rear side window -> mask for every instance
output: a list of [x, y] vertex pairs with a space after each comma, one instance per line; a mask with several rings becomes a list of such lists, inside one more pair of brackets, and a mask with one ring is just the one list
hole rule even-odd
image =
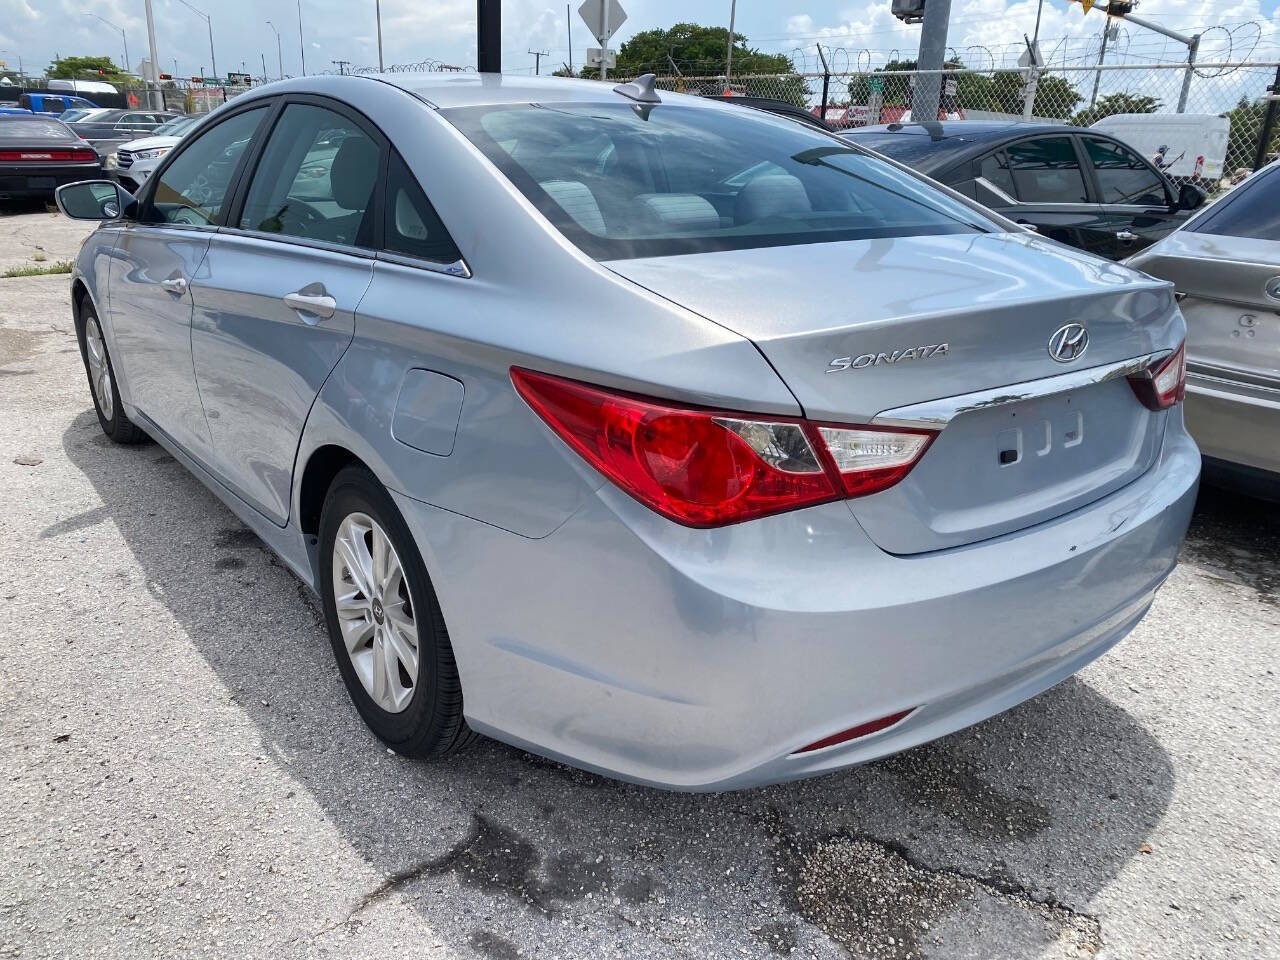
[[942, 192], [928, 182], [819, 131], [759, 111], [669, 104], [645, 107], [625, 102], [502, 105], [442, 111], [566, 237], [600, 260], [883, 237], [997, 231], [1001, 229], [976, 210]]
[[1261, 174], [1255, 174], [1210, 208], [1194, 223], [1188, 226], [1189, 231], [1204, 234], [1239, 237], [1280, 242], [1280, 167], [1272, 169]]
[[1072, 141], [1067, 137], [1045, 137], [1013, 144], [1005, 149], [1016, 198], [1023, 203], [1086, 203], [1088, 199], [1084, 179]]
[[1116, 143], [1084, 137], [1086, 152], [1095, 171], [1103, 202], [1113, 204], [1144, 205], [1166, 205], [1169, 201], [1163, 181], [1150, 166], [1132, 151]]
[[393, 152], [390, 158], [389, 171], [386, 189], [386, 203], [384, 248], [389, 251], [411, 257], [444, 263], [455, 263], [461, 256], [420, 186], [398, 154]]
[[381, 161], [379, 146], [351, 119], [319, 105], [289, 103], [273, 129], [251, 182], [239, 224], [240, 228], [349, 246], [373, 247], [373, 201]]
[[247, 110], [215, 125], [187, 143], [185, 148], [169, 165], [158, 179], [151, 201], [149, 219], [153, 222], [205, 225], [215, 223], [226, 200], [232, 177], [243, 154], [266, 111], [264, 106]]

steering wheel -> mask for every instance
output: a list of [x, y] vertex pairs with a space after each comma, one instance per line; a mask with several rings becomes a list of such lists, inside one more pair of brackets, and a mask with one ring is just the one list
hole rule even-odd
[[291, 196], [286, 198], [286, 205], [283, 218], [300, 234], [304, 236], [311, 235], [314, 227], [326, 222], [327, 218], [315, 207], [304, 201]]

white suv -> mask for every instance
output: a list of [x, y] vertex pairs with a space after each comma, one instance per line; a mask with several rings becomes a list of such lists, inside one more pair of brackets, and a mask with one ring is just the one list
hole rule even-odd
[[152, 135], [123, 144], [106, 157], [106, 171], [131, 192], [137, 192], [158, 165], [160, 161], [201, 118], [200, 116], [182, 116], [169, 121], [156, 128]]

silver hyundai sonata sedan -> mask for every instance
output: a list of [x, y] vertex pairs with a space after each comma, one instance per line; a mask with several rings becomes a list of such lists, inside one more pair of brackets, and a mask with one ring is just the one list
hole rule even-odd
[[523, 77], [394, 74], [380, 77], [312, 77], [273, 84], [231, 100], [186, 136], [134, 198], [108, 182], [64, 187], [59, 202], [69, 215], [103, 220], [75, 262], [71, 301], [101, 427], [120, 443], [152, 436], [211, 488], [322, 597], [337, 663], [357, 709], [381, 739], [402, 754], [442, 756], [480, 733], [627, 780], [683, 789], [725, 789], [802, 777], [893, 753], [971, 724], [1045, 690], [1101, 654], [1138, 624], [1173, 565], [1195, 498], [1200, 457], [1182, 422], [1185, 326], [1169, 284], [1039, 238], [898, 166], [801, 124], [651, 88]]

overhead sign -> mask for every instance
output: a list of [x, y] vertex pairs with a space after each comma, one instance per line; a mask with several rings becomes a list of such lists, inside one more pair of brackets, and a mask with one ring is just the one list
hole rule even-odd
[[[627, 19], [627, 15], [617, 0], [584, 0], [578, 11], [581, 17], [602, 47], [607, 46], [607, 41]], [[605, 18], [607, 2], [607, 21]]]
[[251, 75], [247, 73], [228, 73], [227, 78], [227, 82], [232, 85], [251, 85], [252, 81]]

